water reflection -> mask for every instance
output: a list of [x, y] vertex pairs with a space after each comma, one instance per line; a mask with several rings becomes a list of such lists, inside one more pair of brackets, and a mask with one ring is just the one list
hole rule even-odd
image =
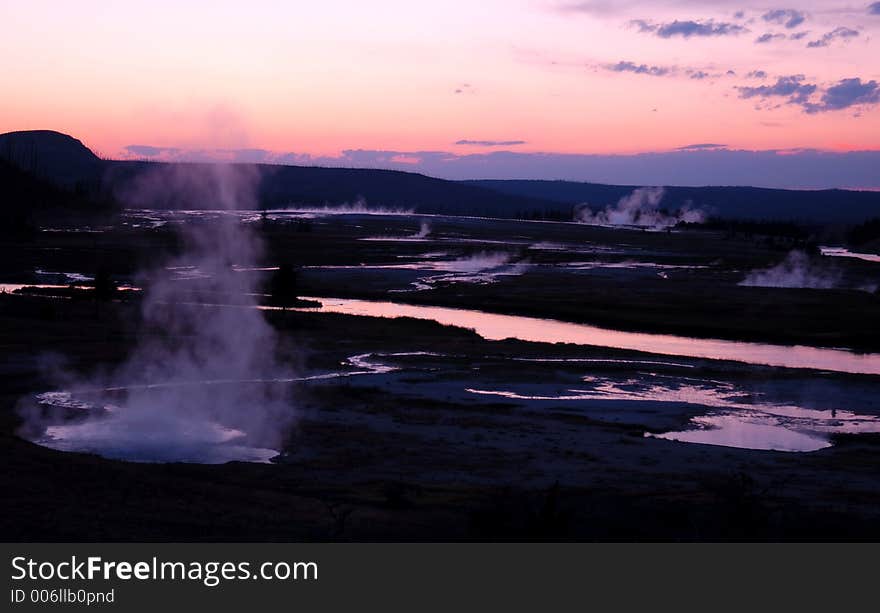
[[656, 354], [737, 361], [752, 364], [864, 374], [880, 374], [880, 354], [858, 354], [845, 350], [798, 346], [786, 346], [610, 330], [589, 325], [444, 307], [422, 306], [380, 301], [313, 297], [307, 299], [321, 301], [322, 307], [306, 310], [376, 317], [408, 317], [435, 321], [441, 324], [469, 328], [484, 338], [491, 340], [517, 339], [530, 342], [578, 344], [641, 351]]
[[815, 432], [794, 430], [766, 417], [747, 418], [731, 415], [714, 415], [694, 419], [695, 429], [651, 435], [657, 438], [692, 443], [697, 443], [746, 449], [803, 452], [815, 451], [832, 445], [827, 438]]
[[866, 261], [880, 263], [880, 255], [876, 254], [862, 253], [854, 252], [842, 247], [820, 247], [821, 254], [824, 256], [837, 257], [845, 257], [859, 259]]
[[[754, 449], [789, 451], [813, 451], [830, 446], [829, 437], [830, 433], [880, 433], [880, 418], [837, 408], [817, 409], [789, 402], [772, 401], [760, 393], [740, 388], [730, 382], [638, 372], [639, 378], [616, 379], [591, 376], [582, 377], [589, 389], [570, 388], [546, 394], [547, 385], [535, 385], [503, 390], [467, 388], [467, 392], [477, 395], [498, 397], [529, 402], [558, 402], [573, 403], [604, 400], [659, 403], [674, 403], [706, 407], [706, 414], [694, 417], [685, 430], [645, 435], [671, 440]], [[796, 394], [796, 390], [789, 389], [788, 395]], [[590, 405], [580, 405], [585, 411]]]

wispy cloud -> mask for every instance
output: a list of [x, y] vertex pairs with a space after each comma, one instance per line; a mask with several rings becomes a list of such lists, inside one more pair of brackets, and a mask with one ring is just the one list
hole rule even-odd
[[495, 147], [508, 146], [514, 146], [527, 144], [525, 140], [480, 140], [462, 139], [455, 142], [454, 145], [471, 146]]
[[637, 74], [642, 74], [654, 76], [666, 76], [674, 71], [673, 67], [639, 64], [629, 61], [620, 61], [614, 64], [607, 64], [603, 66], [606, 70], [614, 72], [629, 72]]
[[563, 12], [578, 13], [601, 16], [615, 14], [620, 11], [620, 2], [615, 2], [612, 0], [587, 0], [578, 2], [568, 2], [557, 5], [557, 9]]
[[859, 31], [848, 27], [838, 27], [833, 30], [824, 34], [821, 38], [810, 42], [807, 45], [808, 48], [813, 48], [826, 47], [833, 42], [838, 39], [846, 40], [847, 39], [859, 36]]
[[259, 163], [270, 163], [275, 161], [275, 154], [269, 150], [256, 148], [240, 148], [236, 149], [224, 148], [202, 149], [187, 149], [176, 147], [168, 147], [135, 144], [125, 146], [122, 151], [122, 159], [133, 160], [148, 160], [168, 162], [176, 162], [180, 161], [193, 162]]
[[727, 22], [717, 22], [711, 19], [698, 21], [692, 20], [677, 20], [665, 23], [655, 23], [647, 20], [637, 19], [630, 22], [631, 26], [637, 28], [640, 33], [652, 33], [661, 38], [669, 39], [675, 37], [689, 38], [694, 37], [710, 37], [738, 35], [748, 31], [745, 27], [738, 24]]
[[791, 9], [775, 9], [764, 13], [762, 17], [765, 22], [778, 24], [790, 29], [796, 27], [805, 21], [806, 17], [803, 12]]
[[772, 33], [768, 32], [758, 37], [754, 42], [758, 44], [762, 44], [771, 42], [775, 40], [786, 39], [786, 35], [779, 33]]
[[179, 151], [179, 149], [174, 147], [161, 147], [146, 145], [135, 145], [127, 145], [124, 149], [126, 153], [132, 156], [148, 158], [156, 157], [168, 154], [173, 154]]
[[724, 144], [710, 143], [697, 143], [679, 147], [675, 150], [680, 151], [695, 151], [706, 150], [723, 149], [728, 146]]

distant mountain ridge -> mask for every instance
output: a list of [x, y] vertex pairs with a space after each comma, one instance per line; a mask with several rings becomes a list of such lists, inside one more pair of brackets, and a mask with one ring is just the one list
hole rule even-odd
[[[675, 209], [685, 205], [705, 210], [708, 214], [737, 219], [759, 219], [793, 221], [811, 221], [851, 223], [880, 215], [880, 192], [832, 189], [826, 190], [793, 190], [732, 186], [716, 186], [694, 187], [666, 186], [662, 206]], [[551, 201], [568, 206], [587, 204], [593, 208], [603, 208], [614, 204], [640, 186], [612, 185], [569, 181], [537, 180], [472, 180], [463, 182], [509, 194]]]
[[[408, 172], [389, 170], [248, 164], [259, 172], [259, 194], [252, 207], [278, 207], [290, 205], [338, 205], [364, 199], [368, 206], [413, 209], [416, 213], [561, 219], [571, 220], [576, 206], [586, 204], [596, 209], [612, 205], [638, 187], [562, 181], [528, 180], [489, 180], [451, 181]], [[103, 202], [113, 199], [125, 206], [144, 208], [213, 208], [217, 204], [196, 200], [184, 190], [175, 189], [171, 182], [154, 181], [150, 190], [138, 190], [141, 181], [149, 174], [184, 170], [202, 176], [210, 171], [210, 164], [103, 160], [72, 136], [47, 130], [0, 133], [0, 158], [30, 174], [81, 195], [88, 194]], [[742, 187], [667, 187], [661, 206], [673, 211], [684, 206], [704, 209], [708, 213], [734, 219], [792, 220], [829, 223], [855, 223], [880, 215], [880, 193], [842, 190], [803, 191]]]
[[[410, 209], [422, 213], [489, 215], [519, 216], [534, 210], [549, 210], [559, 207], [556, 203], [402, 171], [253, 164], [245, 164], [256, 169], [260, 176], [256, 208], [286, 207], [291, 205], [328, 206], [350, 204], [363, 200], [368, 206], [391, 209]], [[195, 174], [209, 172], [211, 164], [202, 163], [176, 163], [113, 161], [105, 163], [104, 189], [111, 189], [126, 205], [141, 208], [214, 208], [216, 204], [192, 200], [186, 190], [152, 190], [148, 192], [136, 190], [138, 179], [149, 173], [159, 173], [185, 168]]]
[[[336, 205], [364, 200], [371, 206], [414, 209], [423, 213], [434, 213], [518, 216], [530, 211], [554, 208], [554, 203], [402, 171], [248, 164], [260, 172], [258, 207], [276, 207], [299, 204], [312, 205]], [[59, 132], [40, 130], [0, 134], [0, 157], [21, 169], [64, 188], [72, 188], [115, 199], [123, 205], [144, 208], [215, 208], [217, 204], [193, 199], [193, 194], [162, 181], [161, 173], [185, 169], [194, 175], [205, 174], [211, 169], [209, 164], [102, 160], [78, 140]], [[149, 173], [155, 173], [159, 180], [153, 181], [149, 190], [139, 188], [139, 183]]]
[[0, 157], [21, 169], [42, 179], [46, 179], [62, 187], [70, 187], [96, 181], [102, 176], [104, 162], [80, 141], [68, 135], [59, 132], [46, 130], [23, 131], [0, 134]]

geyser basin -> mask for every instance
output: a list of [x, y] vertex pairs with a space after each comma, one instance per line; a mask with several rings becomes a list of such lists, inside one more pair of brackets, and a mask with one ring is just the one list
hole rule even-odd
[[[242, 405], [241, 410], [232, 413], [221, 411], [186, 411], [186, 406], [170, 412], [167, 405], [159, 405], [169, 398], [180, 398], [182, 392], [194, 402], [209, 402], [213, 396], [256, 397], [277, 395], [277, 389], [269, 394], [263, 387], [290, 386], [290, 381], [203, 381], [113, 388], [76, 393], [62, 391], [40, 394], [26, 408], [28, 428], [23, 434], [37, 444], [60, 451], [93, 453], [106, 458], [138, 462], [180, 462], [214, 464], [233, 461], [252, 462], [267, 462], [279, 454], [281, 444], [266, 446], [258, 441], [270, 440], [247, 419], [249, 407]], [[150, 401], [163, 408], [159, 410], [151, 406]]]
[[[261, 239], [240, 212], [255, 209], [261, 176], [255, 168], [246, 165], [210, 164], [200, 170], [184, 165], [155, 166], [145, 173], [120, 196], [130, 208], [169, 194], [220, 209], [222, 213], [199, 213], [178, 229], [181, 249], [146, 277], [141, 307], [140, 333], [126, 360], [111, 373], [75, 384], [77, 389], [91, 388], [92, 409], [80, 407], [79, 414], [42, 397], [25, 417], [24, 432], [39, 443], [60, 449], [94, 452], [106, 457], [140, 461], [222, 462], [232, 460], [267, 461], [281, 446], [295, 416], [289, 397], [291, 348], [282, 349], [274, 329], [266, 321], [258, 307], [258, 279], [237, 271], [258, 268], [263, 251]], [[216, 308], [205, 305], [217, 302], [246, 308]]]
[[251, 462], [267, 462], [278, 454], [277, 450], [237, 444], [247, 437], [243, 432], [216, 424], [197, 422], [174, 422], [166, 425], [152, 420], [130, 419], [109, 416], [103, 419], [67, 425], [49, 426], [42, 437], [34, 441], [44, 446], [62, 451], [94, 453], [106, 458], [140, 462], [182, 462], [212, 464], [234, 461]]

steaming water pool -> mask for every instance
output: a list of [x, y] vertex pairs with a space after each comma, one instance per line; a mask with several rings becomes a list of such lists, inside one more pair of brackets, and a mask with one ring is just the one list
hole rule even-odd
[[388, 354], [367, 354], [351, 356], [345, 363], [353, 369], [285, 378], [188, 381], [184, 380], [89, 389], [77, 393], [61, 390], [38, 394], [29, 409], [35, 415], [48, 411], [49, 417], [36, 417], [30, 422], [38, 428], [31, 439], [39, 445], [62, 451], [93, 453], [107, 458], [138, 462], [175, 462], [216, 464], [236, 461], [266, 463], [278, 455], [281, 450], [248, 444], [248, 433], [242, 429], [207, 418], [204, 414], [189, 415], [186, 410], [173, 412], [136, 409], [127, 405], [125, 399], [148, 393], [161, 405], [163, 399], [176, 397], [172, 390], [191, 390], [188, 396], [194, 398], [214, 398], [232, 395], [247, 387], [287, 386], [291, 384], [393, 372], [398, 368], [370, 358], [436, 355], [428, 352], [401, 352]]
[[305, 299], [319, 301], [323, 306], [301, 310], [387, 318], [404, 317], [434, 321], [441, 324], [472, 329], [480, 336], [489, 340], [516, 339], [530, 342], [553, 343], [565, 343], [631, 350], [663, 355], [733, 361], [757, 365], [820, 370], [846, 373], [880, 375], [880, 354], [858, 354], [847, 350], [799, 346], [788, 346], [621, 331], [562, 321], [491, 313], [473, 310], [404, 304], [395, 302], [315, 297], [305, 297]]
[[[247, 433], [234, 425], [222, 423], [197, 412], [150, 410], [138, 405], [128, 406], [125, 399], [155, 390], [159, 400], [167, 400], [168, 396], [162, 394], [171, 388], [185, 386], [200, 389], [205, 397], [210, 397], [203, 391], [226, 384], [225, 382], [206, 382], [179, 383], [85, 390], [77, 393], [62, 390], [37, 394], [32, 405], [23, 407], [25, 414], [30, 413], [31, 440], [42, 446], [62, 451], [96, 454], [106, 458], [138, 462], [180, 462], [213, 464], [233, 461], [250, 462], [267, 462], [279, 453], [276, 449], [259, 446], [249, 442]], [[243, 381], [234, 383], [236, 387], [255, 384]]]

